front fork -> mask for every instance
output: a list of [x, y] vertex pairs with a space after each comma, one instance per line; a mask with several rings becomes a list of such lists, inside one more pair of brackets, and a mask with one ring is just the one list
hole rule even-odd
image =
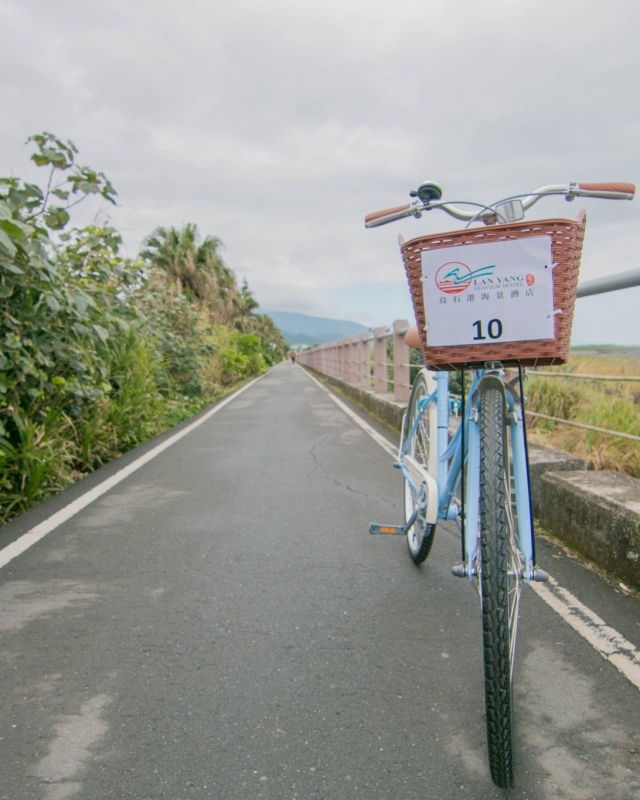
[[513, 469], [513, 482], [509, 474], [509, 492], [514, 494], [519, 547], [523, 560], [523, 573], [520, 577], [528, 583], [532, 580], [544, 580], [546, 576], [541, 570], [536, 571], [534, 560], [534, 537], [531, 510], [526, 438], [522, 405], [511, 385], [505, 383], [502, 371], [486, 371], [479, 379], [471, 392], [464, 416], [465, 429], [464, 433], [467, 469], [466, 474], [464, 526], [464, 564], [462, 568], [454, 568], [455, 574], [467, 576], [471, 581], [476, 575], [480, 529], [480, 407], [484, 391], [490, 387], [499, 388], [503, 394], [505, 402], [505, 420], [509, 433], [508, 441], [510, 449], [509, 456]]

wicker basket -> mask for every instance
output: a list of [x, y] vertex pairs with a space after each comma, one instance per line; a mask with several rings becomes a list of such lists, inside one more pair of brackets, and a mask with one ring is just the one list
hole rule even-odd
[[[582, 245], [586, 222], [586, 215], [582, 211], [577, 221], [562, 219], [550, 219], [491, 226], [418, 237], [401, 243], [401, 251], [408, 279], [425, 362], [431, 370], [452, 370], [489, 361], [518, 362], [525, 366], [542, 366], [566, 363], [568, 356]], [[554, 308], [563, 312], [554, 316], [555, 330], [554, 339], [495, 344], [442, 347], [429, 347], [426, 335], [422, 275], [422, 251], [538, 236], [547, 235], [551, 237], [553, 260], [557, 265], [553, 271], [553, 290]]]

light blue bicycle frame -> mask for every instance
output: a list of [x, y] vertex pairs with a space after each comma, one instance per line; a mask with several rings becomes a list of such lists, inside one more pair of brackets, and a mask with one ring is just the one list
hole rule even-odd
[[419, 402], [417, 414], [410, 431], [402, 443], [398, 463], [404, 477], [415, 491], [415, 484], [403, 460], [429, 405], [435, 403], [437, 407], [437, 438], [436, 445], [438, 457], [436, 481], [438, 488], [438, 519], [463, 521], [457, 493], [462, 479], [463, 422], [464, 426], [464, 456], [466, 465], [464, 539], [464, 574], [472, 581], [476, 575], [476, 562], [478, 555], [480, 520], [480, 409], [484, 392], [488, 387], [499, 388], [505, 399], [506, 423], [510, 431], [510, 458], [513, 468], [513, 485], [508, 487], [508, 497], [514, 493], [518, 528], [519, 547], [523, 560], [523, 573], [520, 577], [528, 583], [534, 579], [534, 544], [531, 512], [526, 441], [522, 406], [512, 386], [504, 381], [502, 369], [474, 371], [470, 392], [465, 404], [463, 419], [453, 437], [449, 441], [449, 373], [444, 371], [436, 373], [437, 390]]

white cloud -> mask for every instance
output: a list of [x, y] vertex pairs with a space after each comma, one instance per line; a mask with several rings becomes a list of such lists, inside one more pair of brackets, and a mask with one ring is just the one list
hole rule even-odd
[[[28, 135], [45, 129], [76, 141], [83, 161], [107, 173], [119, 192], [120, 208], [106, 211], [123, 231], [131, 253], [154, 227], [192, 222], [225, 241], [227, 261], [240, 278], [246, 277], [262, 306], [352, 318], [378, 325], [405, 313], [407, 296], [395, 237], [450, 227], [448, 218], [434, 215], [367, 232], [361, 222], [366, 212], [406, 202], [408, 191], [427, 177], [442, 182], [447, 198], [492, 201], [504, 195], [566, 180], [638, 180], [640, 113], [634, 94], [640, 71], [636, 38], [640, 9], [633, 0], [540, 1], [534, 4], [497, 0], [488, 6], [471, 0], [399, 0], [395, 3], [357, 0], [237, 0], [232, 5], [200, 0], [146, 0], [88, 3], [84, 0], [0, 0], [0, 23], [4, 32], [0, 58], [3, 108], [9, 108], [1, 134], [2, 174], [26, 172], [27, 151], [21, 146]], [[584, 266], [586, 278], [631, 267], [640, 243], [640, 205], [590, 202]], [[593, 337], [630, 336], [629, 329], [614, 319], [592, 325]], [[574, 215], [578, 208], [558, 201], [535, 207], [542, 215]]]

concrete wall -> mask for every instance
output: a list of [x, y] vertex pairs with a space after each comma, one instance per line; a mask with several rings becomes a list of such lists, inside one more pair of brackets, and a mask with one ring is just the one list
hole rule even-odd
[[631, 585], [640, 588], [640, 481], [617, 472], [601, 471], [546, 472], [541, 476], [539, 518], [542, 527], [556, 534], [563, 540], [604, 568], [613, 571]]

